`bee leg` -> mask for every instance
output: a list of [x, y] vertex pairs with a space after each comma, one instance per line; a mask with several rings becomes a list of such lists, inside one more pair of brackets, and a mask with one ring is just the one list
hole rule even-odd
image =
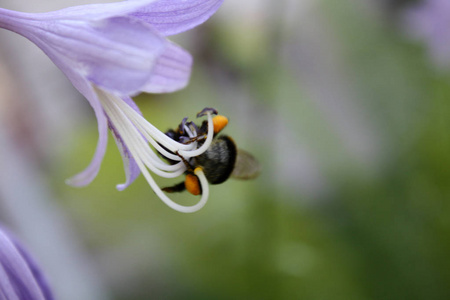
[[182, 154], [181, 156], [177, 150], [176, 155], [178, 155], [179, 156], [185, 165], [187, 169], [186, 172], [194, 174], [194, 170], [188, 161], [182, 156]]
[[200, 195], [202, 194], [202, 190], [198, 177], [194, 174], [188, 173], [186, 176], [186, 178], [184, 184], [187, 191], [193, 195]]
[[205, 140], [207, 138], [206, 134], [204, 134], [191, 138], [185, 136], [181, 136], [178, 141], [184, 144], [189, 144], [195, 142], [202, 141], [200, 140]]
[[162, 188], [162, 190], [168, 193], [181, 192], [182, 192], [186, 189], [185, 184], [185, 182], [181, 182], [173, 186], [167, 187]]
[[181, 136], [179, 139], [179, 143], [180, 142], [183, 144], [190, 144], [199, 140], [200, 137], [196, 137], [190, 138], [185, 136]]

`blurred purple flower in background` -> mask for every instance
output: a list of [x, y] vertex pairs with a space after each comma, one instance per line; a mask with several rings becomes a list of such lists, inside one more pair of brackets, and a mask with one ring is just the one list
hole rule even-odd
[[161, 199], [174, 209], [186, 212], [196, 210], [203, 206], [208, 193], [206, 188], [198, 206], [187, 208], [171, 201], [159, 188], [148, 172], [147, 168], [160, 176], [172, 178], [184, 173], [185, 167], [178, 156], [171, 157], [181, 163], [172, 166], [161, 160], [148, 145], [149, 141], [156, 149], [161, 150], [160, 143], [173, 152], [178, 152], [187, 158], [199, 155], [206, 149], [212, 137], [212, 133], [202, 149], [195, 149], [195, 143], [184, 145], [173, 141], [145, 120], [137, 107], [130, 97], [143, 92], [161, 93], [176, 91], [186, 86], [189, 80], [192, 62], [190, 54], [164, 37], [188, 30], [204, 22], [219, 8], [223, 0], [194, 0], [190, 1], [178, 0], [133, 0], [116, 3], [84, 5], [46, 13], [34, 14], [17, 12], [0, 8], [0, 27], [13, 31], [25, 37], [41, 48], [54, 63], [61, 69], [71, 82], [87, 99], [93, 108], [98, 121], [99, 141], [92, 162], [84, 171], [70, 179], [68, 183], [75, 186], [88, 185], [97, 175], [106, 149], [108, 125], [111, 130], [123, 157], [127, 182], [116, 187], [122, 191], [142, 172], [153, 189]]
[[416, 3], [405, 11], [405, 19], [406, 31], [414, 37], [425, 42], [430, 55], [430, 58], [438, 68], [445, 68], [450, 66], [450, 1], [446, 0], [423, 0]]
[[45, 300], [54, 299], [46, 280], [34, 261], [28, 253], [12, 235], [0, 227], [0, 299], [10, 299]]

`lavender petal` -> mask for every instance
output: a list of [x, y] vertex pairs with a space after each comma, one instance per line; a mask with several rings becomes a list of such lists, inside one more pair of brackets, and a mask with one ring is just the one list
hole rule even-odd
[[188, 30], [206, 21], [209, 17], [215, 13], [222, 4], [223, 0], [192, 0], [188, 1], [184, 0], [159, 0], [142, 7], [132, 14], [134, 16], [154, 26], [158, 32], [165, 36], [174, 35]]
[[143, 86], [142, 90], [146, 92], [155, 93], [163, 93], [176, 91], [183, 88], [188, 84], [190, 77], [192, 62], [192, 58], [189, 53], [174, 43], [169, 43], [163, 54], [157, 60], [151, 76], [147, 83]]
[[98, 126], [99, 138], [94, 156], [90, 164], [85, 170], [69, 179], [66, 180], [66, 183], [73, 186], [84, 186], [89, 184], [98, 174], [106, 149], [108, 136], [107, 125], [107, 120], [100, 102], [90, 83], [83, 78], [75, 75], [67, 69], [65, 72], [71, 82], [89, 102], [92, 107], [97, 118]]
[[[122, 95], [133, 95], [139, 93], [141, 88], [148, 80], [152, 74], [152, 71], [159, 57], [164, 50], [166, 43], [165, 39], [157, 33], [148, 25], [129, 17], [117, 17], [115, 18], [110, 18], [101, 22], [101, 26], [94, 27], [98, 36], [105, 40], [98, 47], [101, 52], [96, 53], [102, 56], [102, 59], [96, 55], [87, 56], [87, 58], [90, 68], [87, 78], [98, 86], [110, 92]], [[77, 61], [82, 61], [85, 59], [78, 56]], [[100, 49], [105, 46], [107, 49]], [[80, 52], [79, 48], [76, 52]]]
[[151, 4], [154, 0], [130, 0], [112, 3], [90, 4], [69, 7], [56, 11], [49, 12], [40, 14], [45, 18], [49, 18], [49, 16], [54, 19], [58, 19], [89, 20], [97, 20], [104, 19], [117, 16], [124, 16], [130, 14], [139, 10]]
[[28, 20], [22, 13], [14, 12], [8, 12], [8, 18], [3, 21], [5, 27], [22, 35], [34, 43], [40, 48], [57, 64], [60, 69], [70, 69], [104, 89], [118, 95], [133, 95], [139, 93], [141, 88], [149, 79], [156, 61], [166, 47], [167, 41], [148, 24], [132, 17], [126, 16], [113, 17], [99, 20], [84, 20], [59, 19], [50, 14], [45, 18], [40, 15], [29, 15]]
[[450, 2], [446, 0], [424, 0], [414, 4], [404, 12], [403, 19], [406, 31], [412, 37], [423, 41], [427, 46], [430, 58], [437, 68], [448, 68], [450, 65], [450, 35], [448, 29], [450, 25]]
[[[44, 295], [34, 275], [35, 274], [28, 264], [29, 260], [28, 261], [29, 255], [26, 259], [22, 256], [23, 248], [19, 250], [9, 236], [2, 230], [0, 230], [0, 288], [3, 299], [16, 299], [39, 300], [45, 300]], [[51, 297], [46, 299], [52, 299], [51, 294], [49, 294]]]
[[27, 264], [43, 295], [45, 300], [50, 300], [54, 299], [54, 297], [46, 278], [34, 260], [19, 241], [13, 236], [9, 235], [9, 237], [19, 253], [20, 253]]
[[[126, 178], [125, 183], [116, 185], [116, 187], [120, 192], [126, 188], [139, 176], [141, 172], [135, 160], [132, 156], [126, 145], [118, 132], [111, 122], [108, 122], [109, 126], [117, 145], [122, 157]], [[142, 114], [137, 105], [133, 101], [130, 97], [124, 97], [123, 100], [129, 105], [137, 112], [142, 115]]]

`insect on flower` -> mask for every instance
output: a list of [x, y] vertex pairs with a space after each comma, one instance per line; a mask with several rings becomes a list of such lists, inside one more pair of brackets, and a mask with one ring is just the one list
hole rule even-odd
[[[180, 156], [186, 160], [200, 155], [208, 149], [213, 139], [213, 129], [209, 130], [206, 139], [201, 143], [197, 142], [189, 144], [180, 143], [165, 135], [144, 118], [132, 97], [142, 92], [157, 93], [168, 93], [182, 89], [187, 85], [190, 77], [192, 62], [192, 56], [178, 45], [170, 41], [167, 37], [189, 30], [201, 24], [211, 17], [221, 5], [223, 0], [131, 0], [111, 3], [83, 5], [44, 13], [25, 13], [0, 8], [0, 27], [23, 36], [41, 48], [44, 52], [66, 76], [78, 91], [86, 98], [93, 109], [98, 122], [99, 141], [91, 163], [81, 172], [69, 179], [67, 183], [73, 186], [86, 186], [97, 176], [106, 150], [109, 128], [122, 155], [125, 172], [125, 183], [117, 185], [117, 190], [125, 190], [141, 173], [158, 197], [170, 207], [178, 211], [187, 213], [197, 211], [206, 203], [208, 196], [207, 180], [202, 170], [198, 169], [195, 173], [204, 188], [201, 199], [194, 206], [184, 206], [174, 202], [159, 188], [151, 174], [166, 178], [174, 178], [184, 174], [186, 167]], [[156, 154], [164, 150], [161, 145], [173, 153], [165, 152], [163, 156], [179, 162], [171, 165]], [[207, 128], [213, 128], [211, 112], [206, 112], [208, 120]]]
[[[201, 185], [196, 174], [201, 170], [205, 175], [208, 182], [212, 184], [219, 184], [224, 182], [230, 177], [241, 179], [252, 179], [259, 175], [261, 168], [259, 163], [250, 153], [238, 148], [232, 138], [226, 135], [218, 135], [228, 123], [228, 119], [224, 116], [218, 115], [216, 110], [212, 108], [206, 108], [196, 115], [199, 117], [203, 116], [208, 112], [217, 115], [212, 119], [213, 123], [214, 137], [208, 149], [200, 155], [187, 159], [177, 153], [171, 153], [179, 155], [186, 167], [186, 177], [185, 181], [170, 187], [163, 188], [162, 190], [170, 193], [175, 192], [181, 192], [185, 190], [194, 195], [198, 195], [202, 193]], [[186, 117], [175, 130], [171, 129], [165, 133], [172, 139], [183, 144], [189, 144], [196, 143], [196, 147], [201, 147], [205, 142], [208, 132], [208, 122], [204, 121], [201, 126], [197, 126], [194, 122], [188, 122]], [[165, 157], [172, 165], [179, 162]]]

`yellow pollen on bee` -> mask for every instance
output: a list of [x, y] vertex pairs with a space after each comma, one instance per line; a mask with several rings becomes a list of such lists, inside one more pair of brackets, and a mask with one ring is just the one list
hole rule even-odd
[[201, 190], [199, 181], [198, 177], [192, 174], [187, 174], [186, 177], [185, 182], [185, 186], [187, 191], [194, 195], [199, 195], [201, 194]]
[[213, 118], [214, 133], [216, 134], [222, 130], [228, 123], [228, 119], [227, 117], [220, 115], [218, 115], [214, 117]]

